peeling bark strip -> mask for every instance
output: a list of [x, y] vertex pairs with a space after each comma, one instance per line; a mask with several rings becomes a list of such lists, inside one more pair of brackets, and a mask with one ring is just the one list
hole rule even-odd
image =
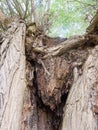
[[62, 124], [62, 129], [60, 130], [98, 130], [98, 47], [97, 45], [90, 55], [87, 60], [84, 66], [83, 67], [83, 73], [82, 75], [78, 77], [77, 81], [74, 82], [69, 94], [64, 110], [64, 117]]
[[13, 22], [11, 28], [9, 28], [5, 35], [6, 37], [3, 43], [1, 44], [0, 49], [0, 88], [0, 130], [20, 130], [20, 123], [22, 111], [23, 98], [25, 86], [26, 86], [25, 81], [25, 51], [24, 45], [25, 39], [25, 32], [26, 28], [24, 23], [19, 23], [19, 21], [15, 22]]

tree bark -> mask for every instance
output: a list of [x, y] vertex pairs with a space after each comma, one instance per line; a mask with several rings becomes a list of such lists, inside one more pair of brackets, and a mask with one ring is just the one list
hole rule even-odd
[[[37, 29], [35, 34], [32, 30], [29, 35], [28, 30], [23, 22], [18, 19], [12, 23], [10, 27], [3, 37], [0, 45], [0, 108], [0, 129], [3, 130], [51, 130], [98, 130], [98, 88], [97, 84], [98, 74], [97, 70], [98, 66], [98, 59], [97, 61], [98, 53], [98, 35], [96, 31], [97, 21], [95, 26], [91, 27], [91, 31], [82, 36], [76, 36], [68, 39], [54, 38], [50, 38], [47, 36], [43, 36]], [[64, 110], [64, 115], [62, 114]]]
[[[68, 98], [66, 104], [64, 108], [64, 115], [62, 125], [62, 129], [60, 130], [98, 130], [98, 80], [98, 46], [96, 46], [92, 51], [83, 67], [83, 74], [77, 77], [77, 78], [73, 83], [72, 87], [68, 96]], [[75, 74], [76, 76], [76, 73]]]
[[17, 22], [13, 23], [11, 28], [9, 28], [5, 35], [5, 36], [4, 40], [0, 47], [0, 51], [1, 56], [0, 63], [0, 129], [3, 130], [20, 130], [21, 122], [22, 107], [23, 101], [24, 90], [26, 86], [25, 67], [25, 50], [24, 46], [25, 40], [25, 32], [26, 28], [24, 23], [15, 23]]

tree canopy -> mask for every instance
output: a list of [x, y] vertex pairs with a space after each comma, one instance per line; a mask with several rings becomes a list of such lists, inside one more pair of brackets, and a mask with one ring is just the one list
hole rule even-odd
[[96, 0], [34, 0], [1, 0], [0, 3], [0, 9], [6, 14], [10, 16], [13, 16], [18, 15], [22, 18], [28, 23], [29, 22], [35, 22], [40, 28], [44, 30], [45, 33], [53, 37], [54, 36], [68, 37], [72, 35], [81, 34], [83, 34], [84, 33], [86, 28], [89, 24], [98, 7], [98, 1]]

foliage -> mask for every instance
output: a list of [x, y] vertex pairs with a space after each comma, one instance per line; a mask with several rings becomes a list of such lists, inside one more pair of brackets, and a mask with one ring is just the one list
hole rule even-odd
[[52, 27], [52, 34], [55, 35], [65, 36], [69, 37], [69, 36], [77, 34], [81, 34], [84, 33], [86, 28], [89, 24], [89, 23], [93, 17], [93, 16], [97, 9], [98, 5], [98, 4], [97, 0], [68, 0], [64, 1], [66, 0], [55, 0], [52, 4], [51, 11], [54, 12], [55, 12], [56, 18], [55, 16], [55, 20]]
[[97, 0], [1, 0], [0, 3], [0, 9], [5, 13], [11, 16], [15, 15], [19, 15], [20, 17], [25, 19], [27, 23], [30, 21], [34, 22], [46, 33], [47, 33], [52, 36], [57, 36], [68, 37], [72, 35], [84, 33], [86, 28], [88, 25], [97, 9], [98, 5], [98, 4]]

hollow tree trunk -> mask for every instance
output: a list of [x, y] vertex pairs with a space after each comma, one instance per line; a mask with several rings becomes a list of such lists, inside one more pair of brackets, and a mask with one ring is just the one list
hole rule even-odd
[[[97, 84], [98, 74], [98, 59], [97, 61], [98, 53], [98, 46], [96, 46], [98, 43], [98, 33], [94, 33], [94, 25], [90, 32], [84, 36], [79, 36], [68, 39], [55, 38], [51, 38], [44, 36], [40, 33], [35, 34], [31, 32], [31, 34], [28, 33], [28, 29], [25, 29], [25, 24], [18, 20], [9, 28], [6, 34], [6, 37], [3, 37], [3, 41], [0, 47], [0, 59], [0, 113], [0, 129], [3, 130], [97, 130], [98, 128], [98, 88]], [[23, 47], [25, 42], [25, 48]], [[26, 55], [26, 61], [24, 60]], [[64, 115], [62, 114], [64, 109]], [[25, 32], [26, 34], [26, 40], [25, 37]], [[26, 72], [26, 77], [24, 76]]]
[[0, 47], [0, 55], [1, 53], [0, 60], [0, 130], [20, 130], [21, 120], [22, 109], [24, 90], [26, 85], [25, 82], [26, 81], [25, 76], [25, 50], [24, 46], [25, 36], [25, 32], [26, 28], [24, 23], [18, 23], [18, 21], [14, 23], [10, 29], [9, 28], [5, 35], [5, 39], [3, 36], [3, 41]]

